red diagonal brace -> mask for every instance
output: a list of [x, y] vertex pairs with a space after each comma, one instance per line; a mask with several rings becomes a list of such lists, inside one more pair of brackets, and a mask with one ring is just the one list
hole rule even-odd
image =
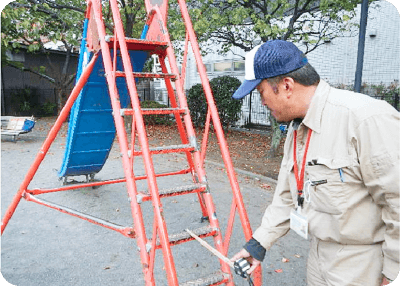
[[1, 234], [3, 234], [4, 230], [12, 216], [22, 197], [33, 177], [37, 171], [40, 165], [49, 149], [51, 145], [55, 139], [63, 123], [67, 118], [72, 107], [75, 101], [86, 82], [92, 71], [97, 58], [99, 54], [95, 54], [92, 59], [82, 73], [77, 83], [72, 91], [70, 96], [67, 101], [58, 118], [53, 126], [50, 131], [39, 152], [36, 157], [27, 174], [18, 191], [14, 197], [3, 218], [1, 228]]

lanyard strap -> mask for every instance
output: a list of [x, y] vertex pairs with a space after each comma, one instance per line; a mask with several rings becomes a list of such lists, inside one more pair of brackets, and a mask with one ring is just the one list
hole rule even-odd
[[303, 192], [304, 180], [305, 166], [307, 154], [309, 146], [310, 139], [311, 137], [312, 131], [310, 128], [308, 131], [304, 154], [301, 168], [300, 172], [300, 176], [298, 172], [297, 155], [297, 130], [294, 131], [294, 170], [298, 193], [298, 201], [300, 207], [301, 205], [302, 207], [304, 198], [302, 196]]

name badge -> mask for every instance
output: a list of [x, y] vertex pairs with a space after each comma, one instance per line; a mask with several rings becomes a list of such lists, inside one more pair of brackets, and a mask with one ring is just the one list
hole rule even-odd
[[299, 235], [305, 239], [308, 239], [308, 222], [307, 217], [301, 214], [301, 208], [299, 207], [298, 206], [297, 210], [292, 209], [290, 216], [290, 228], [296, 232]]

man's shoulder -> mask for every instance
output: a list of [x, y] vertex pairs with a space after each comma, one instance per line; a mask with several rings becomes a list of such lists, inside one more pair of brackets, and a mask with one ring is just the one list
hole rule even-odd
[[379, 100], [367, 95], [346, 90], [343, 90], [335, 88], [331, 88], [331, 91], [326, 102], [334, 108], [340, 109], [342, 112], [349, 113], [350, 116], [358, 117], [359, 121], [375, 115], [391, 113], [392, 112], [397, 112], [393, 107], [383, 100]]

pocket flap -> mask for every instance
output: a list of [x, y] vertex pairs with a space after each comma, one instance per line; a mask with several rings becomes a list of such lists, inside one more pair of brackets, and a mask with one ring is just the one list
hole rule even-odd
[[349, 166], [351, 162], [350, 159], [346, 158], [342, 158], [328, 159], [320, 157], [320, 158], [317, 159], [317, 164], [320, 164], [325, 165], [329, 168], [332, 169], [336, 169], [343, 168]]

